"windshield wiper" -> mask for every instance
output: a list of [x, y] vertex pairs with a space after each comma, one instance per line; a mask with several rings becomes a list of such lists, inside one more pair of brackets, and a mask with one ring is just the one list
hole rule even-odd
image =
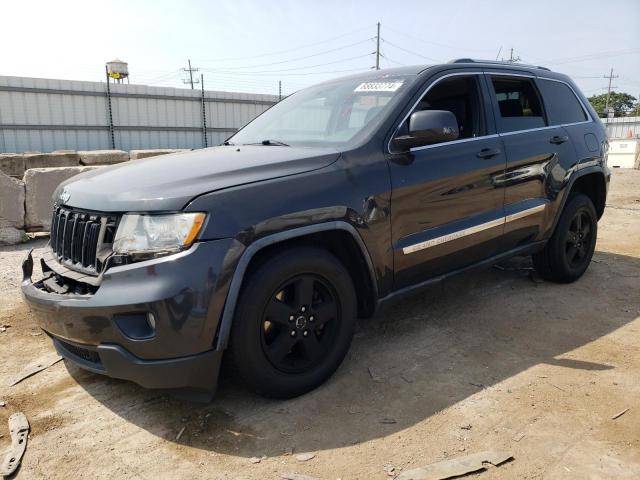
[[277, 140], [265, 139], [260, 142], [252, 143], [247, 145], [260, 145], [271, 146], [286, 146], [286, 147], [291, 146], [283, 142]]
[[231, 146], [235, 145], [235, 144], [227, 140], [228, 141], [223, 142], [223, 145], [227, 146]]

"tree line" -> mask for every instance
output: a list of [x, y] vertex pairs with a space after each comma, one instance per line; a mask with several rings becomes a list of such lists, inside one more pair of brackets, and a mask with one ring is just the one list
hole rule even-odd
[[[640, 102], [633, 96], [629, 94], [621, 92], [616, 92], [612, 91], [609, 96], [609, 108], [614, 110], [614, 117], [627, 116], [640, 116]], [[605, 110], [607, 102], [607, 93], [598, 95], [594, 95], [588, 98], [589, 101], [600, 117], [606, 117]]]

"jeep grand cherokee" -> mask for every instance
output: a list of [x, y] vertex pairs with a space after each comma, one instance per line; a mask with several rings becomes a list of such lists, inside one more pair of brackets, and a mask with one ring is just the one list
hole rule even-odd
[[356, 317], [371, 317], [378, 304], [451, 275], [517, 255], [532, 255], [534, 268], [549, 281], [572, 282], [585, 273], [594, 252], [598, 220], [603, 213], [608, 183], [605, 129], [579, 89], [568, 77], [541, 67], [464, 59], [440, 65], [408, 67], [370, 72], [323, 83], [295, 93], [266, 111], [220, 146], [117, 165], [85, 173], [63, 183], [55, 193], [50, 245], [40, 263], [45, 277], [32, 283], [32, 256], [24, 261], [22, 293], [61, 355], [84, 368], [152, 388], [188, 389], [213, 396], [223, 353], [241, 379], [261, 394], [283, 398], [302, 394], [320, 385], [339, 367], [350, 345]]

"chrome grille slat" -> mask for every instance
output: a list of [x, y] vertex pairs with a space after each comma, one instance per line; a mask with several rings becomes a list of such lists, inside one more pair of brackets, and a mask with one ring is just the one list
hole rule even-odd
[[63, 207], [54, 208], [51, 226], [51, 239], [50, 244], [52, 251], [60, 263], [73, 270], [91, 274], [99, 274], [102, 266], [97, 256], [104, 243], [107, 248], [114, 238], [119, 219], [118, 215], [108, 214], [91, 213]]
[[80, 257], [80, 261], [83, 267], [88, 267], [87, 254], [87, 246], [88, 244], [87, 239], [87, 235], [90, 224], [89, 220], [84, 222], [81, 242], [82, 244]]

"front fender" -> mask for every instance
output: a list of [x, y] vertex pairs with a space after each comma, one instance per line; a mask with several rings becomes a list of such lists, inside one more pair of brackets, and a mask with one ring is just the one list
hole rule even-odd
[[355, 228], [347, 222], [339, 221], [331, 221], [287, 230], [262, 237], [246, 247], [238, 242], [230, 248], [229, 260], [236, 265], [232, 275], [217, 332], [215, 350], [226, 349], [237, 302], [247, 269], [254, 256], [263, 249], [271, 245], [288, 240], [320, 232], [340, 230], [345, 231], [351, 235], [356, 242], [365, 260], [374, 294], [374, 298], [378, 298], [377, 284], [372, 260], [362, 239]]

